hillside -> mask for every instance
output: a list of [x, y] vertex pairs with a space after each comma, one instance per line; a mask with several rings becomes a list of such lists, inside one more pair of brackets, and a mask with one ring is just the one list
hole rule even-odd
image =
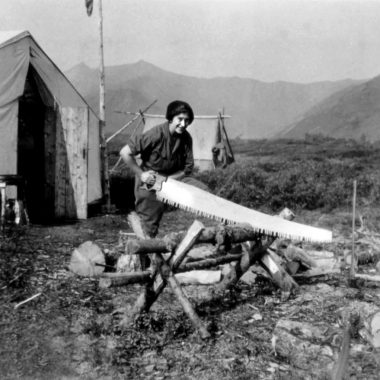
[[342, 90], [332, 95], [311, 109], [297, 122], [291, 125], [282, 133], [280, 137], [291, 138], [302, 138], [307, 134], [319, 134], [331, 137], [360, 139], [364, 137], [369, 141], [375, 141], [380, 140], [380, 75], [367, 82], [352, 86]]
[[[224, 109], [225, 113], [232, 116], [227, 125], [228, 131], [231, 137], [252, 138], [264, 138], [274, 136], [285, 127], [293, 123], [312, 107], [327, 97], [357, 82], [349, 80], [333, 82], [322, 82], [307, 84], [300, 84], [283, 82], [265, 83], [252, 79], [235, 77], [206, 79], [180, 75], [163, 70], [147, 62], [140, 61], [134, 64], [106, 67], [106, 107], [107, 131], [108, 135], [121, 127], [131, 117], [114, 111], [131, 111], [135, 112], [151, 103], [154, 99], [158, 99], [157, 103], [148, 111], [152, 113], [164, 113], [166, 105], [173, 99], [182, 99], [188, 101], [193, 107], [197, 114], [215, 114]], [[95, 111], [98, 109], [98, 102], [99, 82], [97, 69], [92, 69], [81, 63], [65, 73], [83, 95]]]

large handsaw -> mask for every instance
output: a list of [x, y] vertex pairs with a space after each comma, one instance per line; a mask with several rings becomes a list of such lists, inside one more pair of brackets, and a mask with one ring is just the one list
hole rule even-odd
[[314, 242], [332, 242], [332, 232], [328, 230], [314, 227], [290, 221], [285, 220], [277, 216], [273, 216], [247, 208], [217, 196], [191, 185], [155, 174], [156, 181], [151, 190], [155, 191], [157, 199], [163, 202], [199, 215], [231, 224], [249, 224], [252, 228], [260, 234], [294, 240]]

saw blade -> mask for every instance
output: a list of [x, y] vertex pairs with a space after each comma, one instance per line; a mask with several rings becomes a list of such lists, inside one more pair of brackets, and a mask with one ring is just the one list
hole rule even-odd
[[205, 217], [231, 224], [241, 224], [248, 223], [252, 229], [260, 234], [283, 238], [303, 241], [327, 243], [332, 241], [332, 232], [328, 230], [306, 225], [283, 219], [278, 216], [272, 216], [240, 205], [188, 184], [169, 178], [166, 181], [162, 182], [161, 189], [157, 189], [156, 194], [157, 199], [168, 204]]

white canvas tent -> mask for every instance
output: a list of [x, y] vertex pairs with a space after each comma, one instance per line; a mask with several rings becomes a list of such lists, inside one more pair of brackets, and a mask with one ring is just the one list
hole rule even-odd
[[[221, 115], [216, 116], [195, 116], [194, 120], [188, 129], [193, 141], [193, 151], [195, 166], [201, 171], [214, 169], [216, 166], [224, 164], [221, 160], [225, 160], [225, 165], [234, 161], [233, 155], [224, 125], [225, 116]], [[161, 115], [156, 115], [144, 114], [144, 127], [143, 131], [147, 131], [153, 127], [166, 121], [165, 116]], [[225, 154], [225, 157], [221, 158], [221, 153]]]
[[32, 220], [34, 216], [74, 218], [86, 218], [88, 205], [102, 197], [98, 118], [74, 87], [36, 42], [29, 32], [0, 32], [0, 175], [20, 175], [26, 180], [27, 207]]

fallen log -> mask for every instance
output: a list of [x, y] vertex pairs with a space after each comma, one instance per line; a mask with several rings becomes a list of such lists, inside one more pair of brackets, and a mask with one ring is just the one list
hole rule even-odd
[[152, 279], [150, 271], [141, 271], [143, 272], [115, 273], [103, 273], [99, 281], [99, 288], [106, 288], [120, 286], [137, 283], [149, 283]]

